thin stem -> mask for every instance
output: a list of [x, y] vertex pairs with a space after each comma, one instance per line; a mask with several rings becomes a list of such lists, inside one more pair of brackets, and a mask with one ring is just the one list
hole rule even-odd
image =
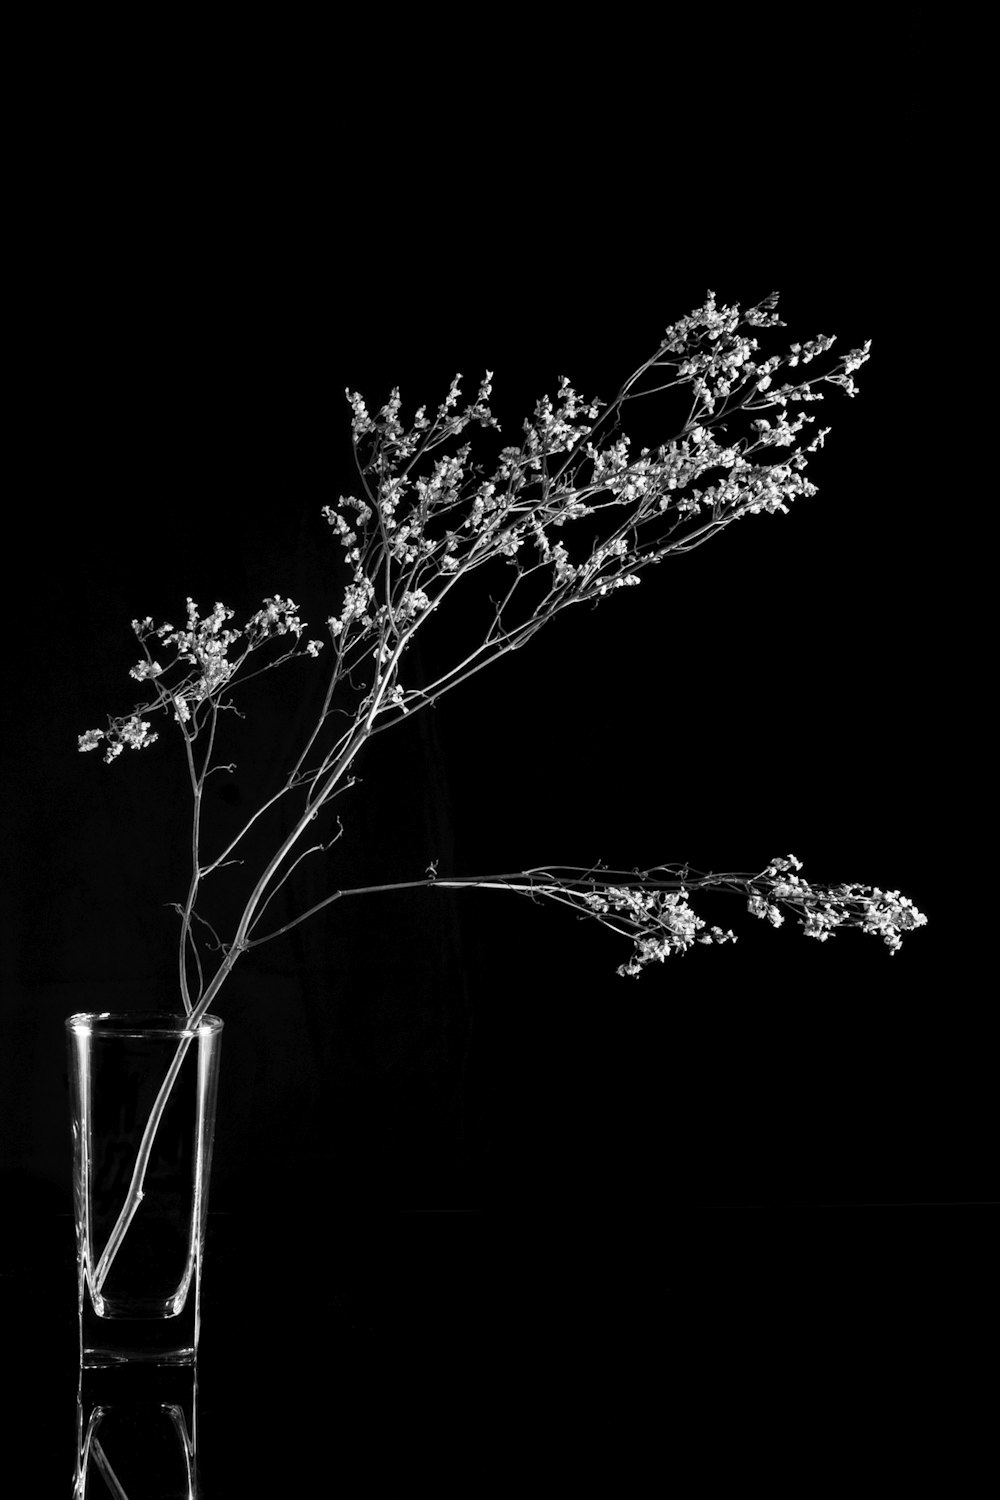
[[126, 1199], [95, 1269], [92, 1284], [95, 1292], [99, 1293], [127, 1231], [143, 1198], [143, 1184], [157, 1130], [182, 1064], [200, 1023], [242, 950], [234, 944], [227, 953], [206, 990], [188, 1018], [188, 1028], [182, 1036], [150, 1113], [140, 1143]]
[[[473, 888], [506, 890], [523, 893], [549, 894], [566, 889], [597, 890], [609, 885], [627, 889], [690, 890], [716, 885], [747, 883], [760, 877], [748, 872], [727, 872], [716, 875], [711, 874], [693, 879], [678, 876], [667, 879], [652, 879], [632, 873], [627, 875], [601, 870], [598, 878], [588, 871], [553, 880], [554, 869], [568, 867], [534, 867], [530, 870], [510, 873], [460, 877], [438, 877], [434, 875], [411, 881], [395, 882], [338, 890], [297, 917], [265, 936], [248, 941], [247, 948], [255, 948], [285, 933], [324, 908], [345, 897], [421, 888], [462, 889]], [[529, 879], [533, 875], [550, 876], [549, 884]]]
[[159, 1123], [194, 1035], [185, 1034], [181, 1040], [153, 1106], [141, 1140], [126, 1201], [93, 1273], [92, 1284], [94, 1292], [99, 1294], [119, 1248], [143, 1198], [143, 1183]]
[[94, 1436], [91, 1442], [91, 1451], [93, 1455], [95, 1466], [103, 1479], [113, 1500], [128, 1500], [128, 1496], [113, 1470], [100, 1441]]
[[[93, 1283], [95, 1291], [99, 1292], [142, 1200], [144, 1179], [157, 1129], [196, 1028], [240, 954], [248, 948], [247, 933], [257, 907], [276, 871], [313, 819], [314, 811], [307, 810], [269, 863], [251, 894], [239, 923], [234, 941], [209, 986], [188, 1016], [190, 1031], [182, 1037], [144, 1129], [125, 1202], [96, 1268]], [[366, 721], [331, 772], [316, 803], [317, 809], [331, 795], [337, 783], [363, 745], [385, 689], [387, 678], [375, 695]]]

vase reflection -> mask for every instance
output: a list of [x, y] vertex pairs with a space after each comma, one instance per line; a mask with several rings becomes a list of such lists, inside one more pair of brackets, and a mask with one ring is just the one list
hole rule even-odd
[[77, 1445], [73, 1500], [91, 1500], [112, 1495], [117, 1500], [197, 1500], [199, 1489], [197, 1466], [197, 1367], [131, 1367], [94, 1370], [81, 1367], [77, 1403]]

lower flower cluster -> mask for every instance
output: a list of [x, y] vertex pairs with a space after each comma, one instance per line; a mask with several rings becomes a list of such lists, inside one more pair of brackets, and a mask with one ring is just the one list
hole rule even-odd
[[694, 945], [737, 941], [735, 932], [708, 925], [690, 906], [691, 889], [728, 891], [745, 894], [748, 913], [777, 927], [785, 921], [780, 905], [796, 913], [805, 935], [825, 942], [838, 930], [853, 928], [881, 937], [893, 955], [901, 949], [902, 934], [927, 924], [927, 917], [899, 892], [854, 883], [832, 886], [812, 885], [795, 873], [803, 867], [794, 854], [773, 859], [759, 874], [686, 875], [666, 881], [659, 878], [667, 869], [637, 873], [630, 883], [608, 883], [589, 873], [581, 879], [567, 878], [550, 871], [528, 871], [529, 884], [511, 886], [532, 895], [544, 895], [574, 908], [634, 942], [634, 956], [616, 970], [619, 975], [636, 978], [650, 964], [687, 951]]

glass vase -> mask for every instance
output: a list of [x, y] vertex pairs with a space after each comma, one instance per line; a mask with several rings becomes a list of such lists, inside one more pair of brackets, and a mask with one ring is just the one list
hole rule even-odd
[[185, 1016], [158, 1012], [77, 1014], [66, 1021], [69, 1064], [81, 1367], [94, 1369], [133, 1361], [173, 1366], [195, 1363], [200, 1329], [200, 1296], [222, 1027], [220, 1018], [205, 1015], [191, 1031]]

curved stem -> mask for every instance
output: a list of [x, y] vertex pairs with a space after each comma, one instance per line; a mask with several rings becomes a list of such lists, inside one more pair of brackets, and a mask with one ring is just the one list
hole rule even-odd
[[144, 1128], [125, 1201], [93, 1274], [92, 1286], [95, 1293], [99, 1293], [143, 1197], [143, 1185], [157, 1131], [171, 1093], [190, 1045], [195, 1038], [197, 1027], [234, 964], [240, 952], [234, 946], [226, 956], [205, 992], [188, 1017], [188, 1029], [182, 1036]]
[[234, 941], [207, 989], [188, 1015], [189, 1030], [182, 1037], [144, 1128], [125, 1201], [95, 1270], [92, 1285], [98, 1294], [143, 1198], [143, 1184], [157, 1130], [186, 1054], [197, 1027], [241, 953], [248, 947], [247, 932], [257, 908], [274, 874], [314, 817], [316, 811], [333, 792], [341, 777], [363, 745], [385, 689], [388, 674], [373, 697], [369, 714], [329, 775], [313, 808], [305, 812], [272, 859], [258, 881], [243, 912]]
[[143, 1184], [157, 1129], [161, 1118], [193, 1036], [185, 1035], [182, 1039], [152, 1108], [140, 1144], [126, 1201], [93, 1273], [92, 1286], [95, 1294], [99, 1294], [119, 1248], [143, 1198]]

